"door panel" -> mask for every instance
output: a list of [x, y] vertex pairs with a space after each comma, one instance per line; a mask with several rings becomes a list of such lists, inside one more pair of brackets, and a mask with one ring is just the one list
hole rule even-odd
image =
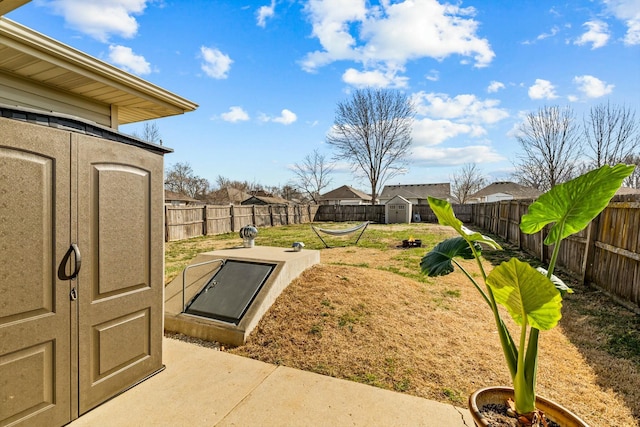
[[63, 425], [71, 420], [70, 399], [71, 388], [70, 365], [70, 326], [71, 320], [70, 282], [57, 278], [58, 266], [63, 260], [70, 245], [69, 223], [70, 211], [70, 154], [68, 133], [0, 118], [0, 257], [0, 379], [0, 425]]
[[79, 409], [81, 414], [119, 393], [162, 368], [161, 358], [163, 281], [162, 276], [163, 243], [162, 239], [163, 167], [161, 156], [116, 142], [107, 142], [83, 135], [73, 135], [78, 151], [78, 233], [84, 261], [79, 278]]

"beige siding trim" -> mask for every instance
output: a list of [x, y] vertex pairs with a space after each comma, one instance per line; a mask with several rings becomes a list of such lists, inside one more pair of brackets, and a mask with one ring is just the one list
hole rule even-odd
[[111, 127], [110, 106], [64, 92], [58, 91], [42, 85], [0, 72], [0, 103], [26, 107], [71, 115], [95, 122], [103, 126]]

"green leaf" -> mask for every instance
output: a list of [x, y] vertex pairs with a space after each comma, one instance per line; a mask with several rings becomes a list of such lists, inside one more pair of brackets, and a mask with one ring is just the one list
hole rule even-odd
[[[563, 298], [566, 293], [572, 294], [574, 293], [572, 289], [565, 284], [560, 278], [554, 275], [551, 275], [550, 279], [558, 291], [560, 292]], [[541, 267], [535, 269], [545, 276], [548, 276], [548, 270]]]
[[[455, 257], [461, 257], [465, 259], [470, 259], [474, 258], [473, 252], [466, 240], [461, 237], [455, 237], [443, 241], [439, 243], [429, 252], [423, 257], [420, 265], [422, 272], [432, 277], [435, 276], [447, 275], [455, 270], [451, 261]], [[476, 246], [476, 248], [479, 252], [482, 249]]]
[[551, 280], [525, 262], [512, 258], [509, 262], [504, 262], [492, 270], [487, 277], [487, 284], [493, 292], [496, 302], [504, 306], [517, 324], [521, 326], [525, 323], [540, 330], [549, 330], [556, 326], [561, 317], [562, 299], [561, 295]]
[[463, 224], [460, 220], [456, 218], [450, 203], [445, 200], [429, 197], [428, 198], [428, 202], [431, 208], [438, 219], [440, 225], [449, 226], [455, 229], [466, 241], [470, 242], [484, 243], [494, 249], [502, 250], [499, 244], [492, 239], [477, 232], [474, 232], [463, 225]]
[[557, 185], [541, 196], [530, 206], [527, 214], [522, 217], [520, 227], [525, 234], [533, 234], [539, 231], [548, 224], [555, 223], [545, 241], [547, 245], [552, 244], [582, 230], [604, 209], [620, 187], [624, 179], [632, 173], [634, 166], [619, 164], [613, 167], [606, 165], [565, 183]]

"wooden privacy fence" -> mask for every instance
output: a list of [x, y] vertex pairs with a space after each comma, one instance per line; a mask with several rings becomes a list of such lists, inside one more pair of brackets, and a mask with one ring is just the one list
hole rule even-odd
[[[557, 263], [578, 276], [586, 283], [594, 285], [619, 299], [625, 305], [636, 311], [640, 310], [640, 202], [636, 201], [619, 202], [614, 201], [582, 231], [564, 240], [559, 253]], [[471, 205], [473, 209], [471, 222], [478, 226], [495, 234], [546, 262], [550, 261], [553, 248], [542, 244], [548, 233], [549, 226], [534, 235], [523, 234], [519, 227], [521, 216], [526, 214], [532, 201], [513, 200]]]
[[[165, 205], [165, 241], [176, 241], [204, 235], [214, 235], [232, 232], [238, 232], [244, 225], [254, 225], [258, 227], [267, 227], [281, 225], [315, 222], [359, 222], [370, 221], [376, 223], [385, 223], [385, 205], [295, 205], [291, 206], [273, 205], [251, 205], [247, 206], [221, 205], [179, 206]], [[413, 213], [420, 215], [420, 222], [438, 222], [429, 205], [412, 205]], [[454, 212], [458, 218], [465, 222], [470, 222], [472, 211], [471, 205], [453, 205]]]
[[254, 225], [258, 227], [266, 227], [291, 224], [308, 223], [314, 220], [318, 206], [312, 205], [294, 205], [290, 206], [278, 205], [253, 205], [243, 206], [225, 205], [177, 206], [165, 205], [165, 241], [176, 241], [204, 235], [215, 235], [239, 231], [244, 225]]

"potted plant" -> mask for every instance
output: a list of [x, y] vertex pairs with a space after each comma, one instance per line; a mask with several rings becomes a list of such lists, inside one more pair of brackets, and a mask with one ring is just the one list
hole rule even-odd
[[[561, 317], [562, 296], [571, 291], [559, 278], [553, 275], [561, 241], [567, 237], [584, 229], [608, 204], [625, 179], [633, 171], [634, 166], [620, 164], [615, 166], [605, 166], [587, 173], [573, 180], [556, 186], [541, 196], [530, 206], [527, 214], [522, 217], [520, 227], [523, 233], [534, 234], [550, 224], [549, 232], [543, 243], [554, 246], [548, 269], [534, 268], [528, 263], [514, 258], [495, 267], [487, 274], [481, 260], [481, 243], [493, 249], [503, 249], [493, 239], [468, 229], [455, 217], [451, 205], [446, 201], [429, 197], [428, 201], [440, 224], [453, 227], [461, 237], [449, 238], [438, 244], [422, 258], [421, 270], [430, 276], [446, 275], [454, 271], [454, 264], [462, 271], [480, 293], [490, 309], [494, 319], [506, 363], [512, 379], [512, 389], [483, 390], [470, 395], [470, 409], [477, 425], [489, 425], [480, 412], [481, 406], [488, 401], [488, 395], [498, 395], [501, 402], [510, 406], [510, 415], [516, 418], [518, 425], [547, 425], [547, 418], [561, 426], [587, 426], [582, 420], [565, 409], [546, 399], [535, 397], [539, 333], [556, 326]], [[521, 330], [518, 339], [514, 340], [499, 312], [498, 305], [502, 305]], [[475, 259], [480, 271], [481, 283], [462, 267], [456, 258]]]

